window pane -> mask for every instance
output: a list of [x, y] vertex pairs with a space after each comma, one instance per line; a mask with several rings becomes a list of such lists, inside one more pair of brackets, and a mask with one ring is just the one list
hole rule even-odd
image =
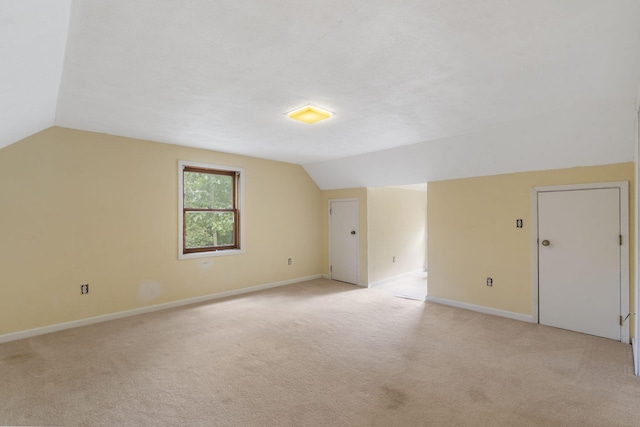
[[231, 212], [185, 212], [185, 227], [186, 225], [185, 238], [186, 248], [190, 249], [207, 247], [224, 246], [234, 246], [234, 214]]
[[207, 173], [203, 173], [184, 171], [184, 207], [187, 208], [229, 209], [233, 209], [233, 177], [228, 175], [220, 175]]

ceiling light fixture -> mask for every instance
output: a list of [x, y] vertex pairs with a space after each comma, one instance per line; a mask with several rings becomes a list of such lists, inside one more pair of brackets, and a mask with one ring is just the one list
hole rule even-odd
[[286, 114], [289, 118], [303, 122], [308, 124], [312, 124], [332, 117], [333, 113], [324, 109], [311, 105], [306, 106], [287, 113]]

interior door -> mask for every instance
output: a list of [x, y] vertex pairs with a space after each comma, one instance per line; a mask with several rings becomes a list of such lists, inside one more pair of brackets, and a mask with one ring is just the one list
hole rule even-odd
[[330, 263], [331, 279], [354, 284], [358, 284], [358, 257], [359, 235], [358, 225], [359, 221], [359, 211], [358, 200], [332, 200], [330, 203]]
[[621, 340], [620, 315], [621, 277], [620, 214], [620, 190], [616, 188], [545, 192], [538, 193], [539, 323], [612, 339]]

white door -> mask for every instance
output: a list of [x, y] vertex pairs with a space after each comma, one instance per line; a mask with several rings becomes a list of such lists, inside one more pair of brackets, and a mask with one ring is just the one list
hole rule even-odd
[[359, 218], [359, 211], [358, 200], [330, 200], [330, 263], [331, 279], [354, 284], [358, 284], [358, 258], [359, 236], [358, 224]]
[[620, 317], [621, 299], [620, 188], [603, 188], [567, 191], [543, 192], [538, 194], [539, 323], [547, 325], [617, 340], [621, 339]]

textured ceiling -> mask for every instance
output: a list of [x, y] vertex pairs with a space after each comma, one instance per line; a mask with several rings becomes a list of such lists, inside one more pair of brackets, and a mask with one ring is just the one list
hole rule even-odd
[[69, 18], [70, 0], [61, 1], [39, 0], [10, 0], [0, 2], [0, 148], [54, 125], [55, 116], [63, 64]]
[[[640, 0], [548, 0], [530, 1], [372, 0], [360, 1], [252, 0], [72, 0], [62, 84], [47, 83], [46, 94], [59, 92], [55, 125], [248, 155], [302, 164], [322, 188], [415, 183], [451, 177], [593, 163], [603, 149], [591, 149], [593, 144], [612, 144], [608, 161], [620, 161], [632, 155], [633, 111], [640, 75]], [[332, 119], [311, 126], [286, 119], [283, 113], [311, 102], [337, 113]], [[559, 149], [552, 163], [537, 154], [536, 143]], [[45, 3], [57, 5], [57, 14], [64, 13], [66, 1], [9, 0], [8, 4]], [[48, 54], [27, 45], [31, 57], [63, 56], [64, 49], [50, 49]], [[477, 150], [488, 164], [480, 168], [464, 155]], [[426, 166], [409, 168], [401, 166], [405, 160]], [[37, 30], [41, 18], [27, 24]], [[50, 66], [52, 81], [56, 77], [55, 64]], [[33, 15], [50, 16], [36, 9]]]

